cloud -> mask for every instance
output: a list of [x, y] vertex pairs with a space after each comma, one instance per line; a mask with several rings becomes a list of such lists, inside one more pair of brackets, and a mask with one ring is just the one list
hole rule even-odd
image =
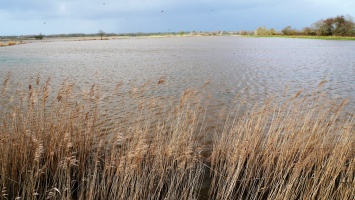
[[[1, 29], [0, 34], [23, 34], [27, 32], [36, 32], [40, 29], [47, 33], [78, 32], [93, 33], [102, 28], [107, 32], [133, 32], [140, 31], [144, 32], [192, 30], [238, 30], [242, 29], [251, 30], [255, 29], [259, 26], [266, 26], [280, 29], [288, 25], [298, 28], [305, 27], [318, 20], [324, 18], [355, 13], [355, 3], [351, 0], [301, 0], [297, 1], [291, 0], [222, 0], [218, 1], [212, 0], [118, 0], [59, 0], [55, 1], [41, 0], [0, 0], [0, 24], [7, 24], [7, 29]], [[46, 22], [46, 26], [42, 25]]]

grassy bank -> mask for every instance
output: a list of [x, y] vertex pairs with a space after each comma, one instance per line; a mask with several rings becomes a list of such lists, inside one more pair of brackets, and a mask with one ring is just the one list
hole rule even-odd
[[[125, 95], [133, 102], [139, 102], [131, 115], [124, 116], [130, 123], [124, 125], [114, 121], [114, 128], [107, 130], [99, 121], [105, 116], [100, 103], [103, 98], [94, 83], [88, 91], [78, 91], [73, 83], [64, 82], [58, 89], [51, 88], [50, 80], [43, 81], [38, 75], [26, 84], [13, 84], [8, 76], [3, 79], [1, 94], [0, 124], [0, 177], [1, 199], [202, 199], [300, 199], [351, 199], [355, 194], [355, 153], [354, 118], [340, 118], [346, 103], [333, 101], [319, 94], [307, 95], [297, 94], [282, 100], [271, 98], [262, 103], [256, 105], [236, 118], [228, 117], [238, 112], [246, 100], [242, 98], [236, 98], [235, 105], [229, 112], [221, 112], [218, 117], [225, 125], [216, 129], [212, 146], [204, 142], [205, 133], [203, 127], [206, 107], [200, 105], [201, 97], [199, 92], [189, 89], [182, 93], [179, 100], [173, 103], [153, 97], [149, 99], [140, 99], [143, 88], [134, 88]], [[120, 89], [122, 83], [118, 83], [112, 94], [114, 96]], [[163, 112], [156, 116], [157, 106], [164, 107]], [[202, 185], [207, 185], [208, 192], [201, 192]], [[202, 180], [206, 175], [210, 175], [208, 180]], [[118, 95], [114, 98], [123, 98]], [[162, 84], [160, 80], [156, 84]]]
[[294, 38], [309, 39], [313, 39], [330, 40], [355, 40], [355, 37], [337, 36], [315, 36], [297, 35], [262, 35], [258, 36], [248, 36], [251, 37], [268, 37], [285, 38]]

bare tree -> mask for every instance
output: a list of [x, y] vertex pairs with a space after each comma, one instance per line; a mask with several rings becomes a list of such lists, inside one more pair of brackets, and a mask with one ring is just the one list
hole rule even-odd
[[102, 30], [101, 31], [100, 29], [98, 34], [101, 38], [101, 40], [102, 40], [106, 33]]

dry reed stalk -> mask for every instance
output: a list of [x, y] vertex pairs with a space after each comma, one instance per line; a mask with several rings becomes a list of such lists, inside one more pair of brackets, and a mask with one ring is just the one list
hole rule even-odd
[[3, 84], [2, 95], [3, 97], [5, 94], [6, 90], [8, 86], [9, 81], [11, 77], [11, 72], [7, 73], [7, 74], [4, 78]]
[[160, 77], [160, 78], [157, 84], [164, 84], [166, 82], [166, 78], [164, 77]]

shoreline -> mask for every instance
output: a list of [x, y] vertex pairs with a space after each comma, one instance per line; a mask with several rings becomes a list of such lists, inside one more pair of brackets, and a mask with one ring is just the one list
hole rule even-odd
[[134, 39], [159, 38], [170, 38], [174, 37], [178, 38], [189, 37], [203, 37], [222, 36], [237, 37], [260, 38], [281, 38], [302, 39], [306, 39], [329, 40], [336, 40], [351, 41], [355, 40], [355, 37], [333, 36], [314, 36], [294, 35], [290, 36], [286, 35], [246, 35], [230, 34], [226, 35], [206, 34], [188, 34], [180, 35], [174, 34], [160, 35], [156, 35], [152, 34], [152, 35], [125, 36], [107, 36], [101, 39], [101, 36], [92, 36], [70, 37], [46, 37], [41, 40], [37, 40], [33, 38], [29, 38], [7, 39], [0, 39], [0, 47], [6, 47], [24, 44], [36, 43], [47, 42], [55, 42], [62, 41], [60, 42], [82, 41], [111, 40]]
[[355, 37], [345, 36], [315, 36], [297, 35], [256, 35], [254, 36], [248, 36], [246, 37], [263, 38], [288, 38], [305, 39], [311, 39], [328, 40], [355, 40]]
[[[0, 42], [0, 47], [4, 47], [17, 45], [22, 44], [38, 43], [47, 42], [58, 42], [58, 41], [62, 42], [83, 41], [96, 41], [103, 40], [101, 41], [109, 40], [113, 40], [132, 39], [136, 39], [157, 38], [169, 38], [176, 37], [174, 38], [193, 37], [202, 37], [219, 36], [223, 36], [221, 35], [217, 35], [195, 34], [191, 34], [179, 35], [173, 34], [169, 34], [167, 35], [152, 35], [130, 36], [107, 36], [102, 38], [102, 40], [100, 36], [92, 36], [70, 37], [46, 37], [40, 40], [32, 38], [28, 38], [8, 39], [1, 39]], [[236, 36], [234, 35], [227, 35], [230, 36]]]

